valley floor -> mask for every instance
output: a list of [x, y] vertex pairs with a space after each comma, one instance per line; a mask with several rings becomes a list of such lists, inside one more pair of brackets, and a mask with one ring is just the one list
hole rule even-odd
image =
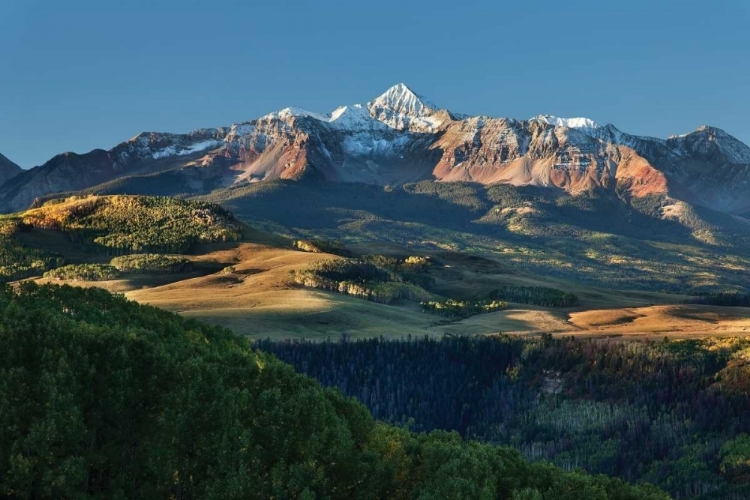
[[[125, 294], [128, 298], [228, 328], [254, 338], [281, 338], [336, 339], [345, 333], [353, 337], [386, 337], [458, 335], [486, 335], [500, 333], [529, 335], [545, 333], [562, 336], [619, 337], [650, 339], [715, 335], [745, 335], [750, 333], [750, 309], [679, 304], [687, 297], [675, 295], [636, 291], [618, 291], [518, 274], [507, 269], [490, 258], [454, 253], [440, 254], [441, 267], [435, 271], [436, 287], [447, 294], [490, 289], [501, 282], [537, 286], [558, 286], [580, 296], [581, 305], [573, 309], [553, 309], [511, 303], [507, 310], [452, 321], [421, 311], [415, 303], [406, 302], [393, 306], [379, 304], [339, 294], [299, 287], [291, 283], [290, 272], [304, 268], [316, 261], [335, 256], [302, 252], [254, 242], [236, 244], [216, 245], [206, 252], [193, 258], [198, 267], [203, 266], [203, 275], [196, 274], [124, 279], [94, 283], [70, 282], [76, 285], [97, 286]], [[403, 251], [399, 248], [377, 247], [379, 253]]]

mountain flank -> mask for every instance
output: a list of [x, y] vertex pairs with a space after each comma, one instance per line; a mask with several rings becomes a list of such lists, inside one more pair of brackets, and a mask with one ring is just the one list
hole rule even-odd
[[0, 184], [0, 211], [19, 211], [50, 194], [90, 189], [131, 194], [204, 195], [216, 190], [272, 180], [321, 181], [395, 186], [418, 181], [451, 182], [547, 187], [573, 196], [595, 192], [613, 193], [625, 199], [662, 195], [678, 201], [734, 215], [750, 212], [750, 147], [718, 128], [703, 126], [690, 133], [662, 139], [630, 135], [609, 124], [601, 125], [588, 118], [564, 118], [542, 115], [525, 120], [459, 115], [437, 106], [400, 83], [366, 104], [342, 106], [327, 115], [289, 107], [250, 121], [225, 127], [202, 129], [187, 134], [143, 133], [107, 151], [97, 150], [84, 154], [65, 153], [36, 168], [18, 174]]
[[0, 185], [1, 185], [10, 179], [22, 173], [23, 169], [0, 153]]

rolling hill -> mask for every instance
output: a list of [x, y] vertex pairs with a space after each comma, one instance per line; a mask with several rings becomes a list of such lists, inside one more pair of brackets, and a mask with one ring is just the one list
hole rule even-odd
[[[354, 337], [390, 337], [455, 334], [483, 335], [503, 333], [650, 338], [747, 334], [748, 310], [688, 303], [701, 291], [747, 293], [745, 274], [749, 261], [733, 248], [714, 247], [701, 243], [666, 243], [591, 231], [573, 236], [515, 235], [500, 226], [471, 221], [471, 209], [436, 193], [399, 193], [372, 186], [372, 196], [354, 202], [365, 211], [388, 206], [400, 213], [411, 213], [414, 220], [363, 220], [339, 226], [339, 219], [318, 219], [316, 210], [309, 208], [310, 225], [278, 235], [246, 225], [223, 208], [208, 202], [120, 195], [74, 197], [50, 201], [40, 207], [2, 217], [0, 268], [4, 282], [22, 279], [108, 289], [136, 300], [225, 327], [250, 337], [335, 339], [344, 334]], [[337, 277], [333, 285], [317, 286], [332, 275], [318, 275], [321, 262], [365, 263], [376, 280], [355, 275]], [[345, 239], [346, 246], [290, 238], [295, 234], [348, 233], [360, 236]], [[470, 313], [452, 316], [430, 313], [420, 302], [463, 304]], [[267, 188], [253, 205], [255, 218], [271, 217], [281, 200], [272, 198], [264, 206]], [[436, 203], [468, 218], [450, 225], [430, 203]], [[411, 211], [393, 208], [400, 198], [411, 201], [424, 197], [428, 203], [416, 203]], [[504, 301], [508, 304], [480, 315], [476, 309], [489, 301]], [[451, 189], [464, 186], [459, 201], [472, 200], [470, 185], [454, 184]], [[644, 254], [637, 260], [619, 262], [629, 251]], [[567, 294], [576, 299], [558, 303], [553, 301]], [[307, 192], [293, 192], [295, 199], [305, 200]], [[366, 300], [373, 290], [386, 294]], [[410, 235], [411, 240], [397, 242], [399, 235]], [[559, 248], [544, 247], [552, 238]], [[382, 201], [377, 193], [396, 196]], [[289, 187], [281, 186], [278, 192], [288, 194]], [[323, 199], [324, 206], [337, 206]]]

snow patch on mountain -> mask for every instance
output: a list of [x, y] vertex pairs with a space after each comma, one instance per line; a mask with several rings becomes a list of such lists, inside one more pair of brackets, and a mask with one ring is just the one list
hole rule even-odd
[[387, 126], [371, 117], [368, 110], [364, 108], [361, 104], [356, 104], [352, 106], [343, 106], [338, 108], [332, 112], [329, 123], [335, 128], [354, 131], [359, 130], [386, 130]]
[[309, 117], [317, 120], [326, 122], [330, 120], [330, 116], [317, 113], [296, 107], [288, 107], [278, 111], [270, 113], [258, 119], [265, 121], [276, 119], [286, 119], [294, 117]]
[[187, 145], [181, 145], [175, 144], [152, 153], [151, 155], [154, 159], [158, 159], [171, 156], [183, 156], [215, 148], [221, 145], [224, 141], [216, 140], [207, 140]]
[[231, 125], [229, 132], [225, 138], [226, 143], [232, 142], [235, 138], [248, 135], [256, 130], [256, 126], [252, 123], [244, 122], [246, 123], [235, 124]]
[[346, 153], [353, 156], [366, 156], [370, 155], [387, 156], [392, 156], [396, 154], [409, 142], [410, 138], [408, 135], [401, 135], [394, 138], [384, 137], [366, 133], [361, 133], [347, 136], [343, 142], [343, 148]]
[[593, 120], [588, 118], [582, 117], [564, 118], [551, 115], [539, 115], [530, 119], [529, 121], [535, 121], [548, 124], [557, 127], [565, 127], [573, 129], [589, 129], [591, 130], [600, 128], [599, 124]]

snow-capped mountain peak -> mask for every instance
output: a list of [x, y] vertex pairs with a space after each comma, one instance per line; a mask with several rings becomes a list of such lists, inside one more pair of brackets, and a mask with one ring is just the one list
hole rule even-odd
[[402, 82], [389, 88], [386, 92], [367, 104], [367, 108], [373, 117], [391, 127], [400, 130], [408, 130], [416, 132], [426, 132], [435, 130], [442, 122], [433, 116], [440, 108], [414, 92]]
[[364, 130], [386, 128], [386, 125], [378, 121], [371, 117], [368, 110], [360, 104], [356, 104], [351, 106], [342, 106], [333, 111], [331, 114], [330, 122], [333, 127], [348, 130]]
[[416, 117], [424, 117], [432, 114], [439, 109], [439, 108], [414, 92], [409, 87], [402, 83], [398, 83], [390, 88], [384, 93], [368, 104], [368, 108], [372, 111], [375, 108], [387, 109], [401, 114]]
[[442, 121], [434, 116], [439, 108], [414, 92], [402, 82], [390, 88], [384, 93], [366, 105], [357, 104], [350, 106], [341, 106], [331, 113], [325, 114], [318, 113], [295, 107], [290, 107], [268, 114], [257, 119], [258, 123], [277, 120], [285, 121], [293, 118], [306, 117], [329, 124], [335, 128], [358, 130], [388, 127], [402, 131], [421, 132], [431, 132], [437, 129]]
[[565, 127], [573, 129], [587, 129], [591, 130], [600, 128], [599, 124], [593, 120], [588, 118], [582, 117], [564, 118], [551, 115], [539, 115], [530, 119], [530, 121], [535, 121], [544, 123], [558, 127]]

